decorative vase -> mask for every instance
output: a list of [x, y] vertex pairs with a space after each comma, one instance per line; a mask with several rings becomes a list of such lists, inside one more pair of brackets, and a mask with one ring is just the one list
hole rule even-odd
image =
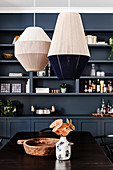
[[61, 93], [66, 93], [66, 90], [68, 89], [64, 88], [61, 88]]
[[67, 141], [66, 137], [61, 137], [60, 139], [56, 144], [56, 158], [59, 160], [66, 160], [70, 159], [71, 153], [71, 146], [69, 142]]

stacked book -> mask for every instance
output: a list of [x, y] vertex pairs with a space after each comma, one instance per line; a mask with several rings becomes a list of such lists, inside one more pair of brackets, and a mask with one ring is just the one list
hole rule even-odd
[[9, 77], [22, 77], [23, 75], [23, 73], [9, 73]]
[[49, 93], [49, 88], [35, 88], [37, 94], [38, 93]]

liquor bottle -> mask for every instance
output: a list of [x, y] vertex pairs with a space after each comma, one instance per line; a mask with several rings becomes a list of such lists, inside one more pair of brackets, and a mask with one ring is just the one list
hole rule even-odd
[[103, 93], [104, 91], [104, 80], [101, 80], [100, 83], [100, 93]]
[[104, 86], [104, 93], [107, 93], [107, 85], [105, 81]]
[[91, 80], [89, 80], [89, 93], [92, 93], [92, 87]]
[[101, 108], [104, 108], [105, 107], [105, 103], [104, 99], [102, 99], [101, 106]]
[[109, 81], [108, 85], [109, 89], [109, 93], [112, 93], [112, 81]]
[[88, 83], [86, 79], [85, 84], [84, 92], [87, 93], [89, 92], [88, 87]]
[[91, 71], [91, 76], [95, 76], [95, 64], [90, 65], [92, 66]]
[[95, 93], [96, 93], [96, 81], [94, 79], [92, 82], [92, 92]]
[[105, 114], [106, 112], [106, 108], [105, 104], [104, 99], [102, 99], [101, 108], [101, 114]]
[[107, 113], [110, 113], [110, 105], [108, 100], [107, 109]]
[[100, 93], [100, 81], [101, 80], [97, 79], [96, 89], [97, 93]]

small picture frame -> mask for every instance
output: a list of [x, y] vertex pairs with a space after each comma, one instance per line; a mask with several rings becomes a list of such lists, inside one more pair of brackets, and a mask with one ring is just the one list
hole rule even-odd
[[1, 93], [10, 93], [10, 84], [8, 83], [1, 83]]
[[21, 93], [21, 84], [12, 84], [12, 93]]

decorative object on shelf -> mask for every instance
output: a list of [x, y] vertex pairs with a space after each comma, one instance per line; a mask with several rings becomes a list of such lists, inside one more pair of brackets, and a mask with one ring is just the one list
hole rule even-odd
[[14, 55], [13, 53], [2, 53], [1, 55], [3, 59], [9, 60], [13, 59]]
[[40, 77], [46, 76], [46, 67], [43, 71], [37, 72], [37, 76]]
[[12, 44], [16, 44], [15, 43], [19, 38], [21, 36], [15, 36], [13, 41]]
[[97, 42], [97, 36], [88, 35], [86, 36], [85, 37], [88, 45], [89, 44], [96, 44]]
[[21, 84], [12, 84], [12, 93], [21, 93]]
[[28, 79], [26, 86], [26, 93], [30, 93], [30, 79]]
[[22, 77], [23, 75], [23, 73], [9, 73], [9, 77]]
[[110, 116], [113, 117], [113, 104], [112, 107], [109, 103], [109, 100], [106, 106], [105, 103], [105, 101], [103, 97], [101, 104], [101, 108], [97, 108], [97, 113], [93, 113], [92, 115], [98, 117], [96, 116], [102, 117], [106, 116], [106, 117]]
[[95, 71], [96, 73], [95, 68], [95, 64], [91, 64], [92, 68], [91, 69], [91, 76], [95, 76]]
[[16, 102], [15, 101], [11, 101], [7, 100], [8, 101], [4, 102], [1, 100], [0, 101], [0, 105], [1, 117], [6, 116], [16, 116], [16, 110], [17, 112], [16, 107]]
[[87, 43], [85, 37], [84, 30], [82, 24], [81, 18], [79, 14], [74, 12], [65, 12], [60, 14], [59, 14], [55, 28], [51, 44], [49, 51], [48, 57], [52, 66], [54, 71], [58, 78], [75, 78], [73, 79], [79, 78], [90, 57], [90, 56]]
[[1, 83], [1, 93], [10, 93], [10, 83]]
[[56, 133], [56, 134], [61, 136], [60, 140], [56, 143], [56, 158], [59, 160], [66, 160], [70, 159], [71, 153], [71, 146], [69, 142], [67, 141], [66, 137], [71, 131], [75, 130], [75, 126], [72, 124], [72, 120], [70, 120], [70, 123], [68, 119], [66, 119], [66, 124], [65, 122], [64, 124], [62, 119], [58, 119], [54, 121], [49, 127], [54, 129], [51, 130]]
[[60, 93], [60, 89], [51, 89], [51, 93]]
[[111, 50], [110, 57], [109, 55], [108, 60], [110, 60], [113, 52], [113, 37], [112, 36], [109, 40], [109, 43], [112, 49]]
[[61, 90], [61, 93], [66, 93], [67, 88], [67, 84], [66, 83], [62, 83], [60, 86]]
[[29, 27], [25, 29], [23, 33], [22, 33], [20, 37], [15, 43], [15, 56], [24, 68], [26, 71], [31, 72], [36, 72], [43, 71], [44, 69], [47, 65], [49, 61], [47, 55], [48, 57], [48, 53], [51, 41], [49, 37], [47, 35], [42, 28], [38, 27], [35, 27], [35, 0], [34, 1], [34, 27]]
[[53, 138], [32, 138], [34, 139], [22, 140], [18, 140], [17, 143], [18, 144], [20, 145], [23, 144], [25, 152], [30, 155], [39, 156], [48, 156], [55, 155], [55, 151], [56, 143], [57, 143], [59, 139]]
[[36, 115], [43, 115], [47, 114], [45, 115], [50, 114], [55, 112], [55, 107], [53, 105], [51, 109], [49, 108], [39, 109], [35, 109], [35, 108], [32, 104], [31, 108], [31, 112], [32, 112]]
[[38, 93], [49, 93], [49, 88], [35, 88], [37, 94]]
[[48, 66], [48, 77], [52, 76], [51, 75], [51, 65], [49, 61]]

